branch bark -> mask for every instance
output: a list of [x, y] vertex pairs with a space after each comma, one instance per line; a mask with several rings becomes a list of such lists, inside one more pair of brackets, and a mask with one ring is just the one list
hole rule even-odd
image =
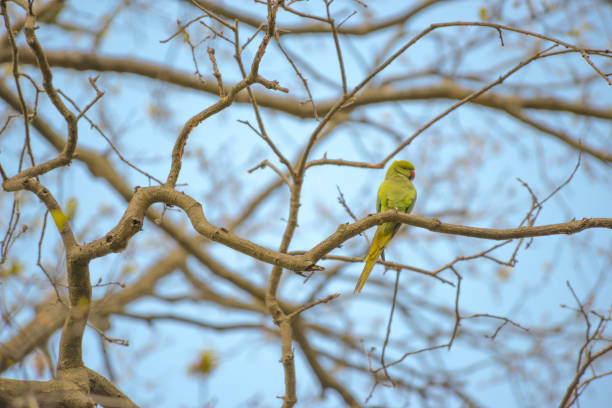
[[[204, 91], [218, 96], [218, 88], [214, 76], [203, 82], [189, 73], [180, 71], [155, 63], [136, 59], [110, 56], [103, 56], [71, 50], [69, 51], [46, 51], [45, 55], [50, 65], [80, 71], [94, 70], [100, 72], [129, 73], [169, 83], [186, 88]], [[386, 102], [439, 99], [461, 100], [474, 91], [445, 80], [440, 84], [423, 87], [413, 87], [407, 88], [393, 87], [373, 88], [362, 91], [351, 104], [350, 109]], [[534, 97], [508, 96], [489, 92], [475, 99], [473, 103], [497, 109], [509, 106], [524, 109], [544, 110], [565, 112], [602, 119], [612, 120], [612, 109], [588, 105], [583, 102], [573, 102], [551, 97]], [[259, 105], [302, 118], [315, 118], [313, 109], [297, 98], [272, 95], [268, 93], [253, 91]], [[35, 64], [35, 58], [28, 48], [19, 48], [20, 62], [24, 64]], [[324, 115], [331, 109], [335, 102], [335, 99], [316, 103], [316, 111], [319, 116]], [[10, 50], [0, 50], [0, 63], [10, 61]], [[241, 94], [234, 99], [238, 103], [250, 103], [249, 95]], [[228, 89], [236, 85], [229, 85]]]
[[338, 227], [337, 231], [302, 255], [289, 255], [281, 251], [274, 251], [237, 236], [225, 228], [216, 226], [208, 222], [202, 210], [202, 205], [189, 196], [166, 186], [139, 188], [131, 199], [126, 211], [117, 225], [102, 238], [80, 246], [72, 251], [73, 261], [84, 262], [114, 252], [120, 252], [126, 247], [130, 239], [140, 230], [146, 211], [153, 203], [160, 202], [183, 209], [195, 230], [207, 239], [215, 241], [261, 261], [298, 272], [303, 271], [321, 270], [316, 262], [346, 241], [371, 227], [387, 222], [397, 222], [441, 233], [485, 239], [500, 240], [576, 233], [586, 229], [597, 228], [612, 229], [612, 218], [587, 218], [556, 224], [503, 229], [484, 228], [445, 223], [433, 218], [426, 218], [393, 210], [371, 215], [352, 224], [343, 224]]

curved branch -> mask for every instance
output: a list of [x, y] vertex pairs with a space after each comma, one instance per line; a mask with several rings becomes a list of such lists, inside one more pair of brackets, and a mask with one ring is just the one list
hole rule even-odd
[[612, 351], [612, 344], [611, 344], [592, 354], [589, 353], [586, 360], [577, 372], [574, 378], [570, 384], [567, 388], [559, 404], [559, 408], [568, 408], [572, 405], [570, 401], [572, 394], [576, 392], [579, 381], [582, 376], [585, 372], [592, 364], [596, 359], [603, 356], [608, 353]]
[[[67, 139], [63, 149], [57, 157], [22, 171], [15, 176], [3, 182], [3, 186], [6, 191], [15, 191], [20, 189], [19, 183], [26, 178], [40, 175], [59, 167], [67, 165], [72, 161], [72, 157], [77, 144], [78, 130], [77, 125], [78, 119], [64, 104], [56, 90], [53, 84], [53, 76], [49, 64], [35, 33], [35, 17], [30, 11], [26, 18], [24, 31], [28, 45], [42, 75], [43, 83], [43, 87], [52, 103], [65, 120], [68, 128]], [[23, 113], [28, 121], [27, 112]], [[13, 62], [17, 64], [18, 60]]]
[[[81, 71], [94, 70], [100, 72], [130, 73], [166, 82], [182, 87], [203, 91], [218, 96], [218, 88], [213, 77], [203, 82], [189, 73], [183, 72], [151, 62], [128, 58], [107, 56], [103, 57], [76, 51], [47, 51], [45, 54], [50, 65]], [[358, 107], [387, 102], [438, 99], [460, 100], [475, 91], [444, 81], [437, 85], [400, 89], [393, 87], [375, 88], [364, 90], [351, 101], [350, 109], [353, 110]], [[518, 96], [506, 96], [489, 92], [472, 101], [473, 103], [497, 109], [502, 109], [507, 106], [526, 109], [547, 110], [565, 112], [602, 119], [612, 120], [612, 109], [586, 105], [581, 102], [572, 102], [550, 97], [541, 97], [525, 98]], [[253, 91], [259, 105], [301, 118], [314, 118], [312, 106], [307, 105], [299, 98], [280, 97], [268, 93]], [[337, 98], [315, 104], [317, 115], [325, 115], [333, 106]], [[26, 48], [19, 48], [20, 63], [35, 64], [34, 55]], [[9, 62], [11, 57], [8, 50], [0, 51], [0, 62]], [[240, 94], [234, 100], [238, 103], [250, 103], [248, 96]]]
[[[362, 36], [400, 24], [404, 23], [414, 16], [431, 6], [445, 0], [425, 0], [402, 13], [394, 13], [390, 18], [374, 23], [368, 23], [348, 25], [339, 27], [337, 31], [340, 34]], [[208, 0], [196, 0], [197, 3], [211, 12], [219, 15], [231, 20], [237, 20], [254, 28], [258, 28], [262, 21], [260, 17], [250, 14], [243, 13], [242, 11], [225, 6], [221, 6]], [[331, 29], [328, 24], [316, 23], [304, 24], [278, 27], [279, 34], [284, 35], [307, 34], [326, 34], [331, 33]]]
[[[215, 274], [258, 298], [263, 298], [262, 290], [248, 280], [241, 277], [225, 269], [213, 260], [201, 245], [201, 238], [187, 235], [183, 230], [167, 218], [160, 217], [160, 213], [149, 207], [146, 211], [147, 218], [152, 221], [182, 247]], [[93, 176], [102, 178], [129, 203], [134, 195], [134, 191], [119, 174], [110, 160], [105, 156], [84, 148], [77, 148], [75, 158], [85, 164]], [[32, 122], [37, 131], [57, 150], [61, 151], [64, 147], [65, 142], [50, 126], [46, 121], [37, 115]], [[246, 205], [244, 214], [235, 221], [229, 224], [230, 230], [235, 228], [243, 222], [248, 214], [252, 212], [266, 197], [283, 183], [278, 184], [273, 183], [270, 188], [254, 199], [253, 205]], [[0, 96], [16, 109], [19, 105], [18, 98], [0, 82]]]
[[[4, 371], [13, 365], [19, 362], [36, 348], [44, 344], [52, 334], [56, 332], [62, 325], [68, 314], [68, 308], [63, 304], [55, 301], [55, 297], [38, 303], [36, 316], [15, 335], [5, 343], [0, 345], [0, 372]], [[143, 273], [141, 277], [127, 288], [92, 302], [90, 320], [95, 321], [105, 318], [112, 313], [118, 313], [125, 308], [128, 304], [154, 292], [157, 282], [183, 265], [187, 255], [181, 248], [164, 255], [162, 259], [157, 259], [151, 267]]]
[[[38, 22], [53, 23], [65, 4], [65, 0], [51, 0], [45, 3], [39, 2], [34, 3], [35, 13]], [[17, 34], [23, 28], [27, 19], [23, 18], [13, 23], [12, 28], [14, 34]], [[0, 48], [4, 48], [8, 45], [9, 39], [9, 34], [7, 34], [0, 36]]]
[[19, 362], [32, 351], [46, 342], [48, 338], [60, 328], [65, 320], [68, 311], [66, 306], [61, 303], [54, 303], [50, 302], [42, 302], [38, 312], [31, 322], [21, 327], [20, 331], [9, 340], [0, 345], [0, 372], [2, 372]]
[[338, 227], [337, 231], [302, 255], [291, 255], [269, 249], [237, 236], [226, 229], [209, 223], [204, 215], [201, 204], [189, 196], [165, 186], [139, 188], [135, 193], [119, 223], [103, 238], [75, 248], [71, 254], [74, 262], [83, 262], [125, 249], [130, 239], [140, 230], [147, 208], [158, 201], [169, 205], [179, 207], [184, 210], [195, 230], [203, 236], [261, 261], [295, 271], [303, 271], [322, 270], [314, 263], [349, 239], [374, 226], [387, 222], [397, 222], [442, 233], [485, 239], [499, 240], [565, 234], [572, 234], [591, 228], [603, 228], [612, 229], [612, 218], [586, 218], [563, 223], [538, 226], [530, 226], [507, 229], [497, 229], [474, 227], [444, 223], [437, 219], [422, 217], [391, 210], [369, 216], [352, 224], [343, 224]]
[[39, 182], [33, 178], [26, 178], [20, 183], [22, 188], [31, 191], [43, 202], [46, 207], [54, 216], [55, 222], [60, 233], [66, 252], [66, 263], [70, 304], [70, 308], [63, 327], [60, 343], [60, 352], [58, 364], [58, 369], [83, 367], [82, 352], [82, 340], [88, 317], [90, 307], [92, 291], [89, 276], [88, 262], [75, 262], [69, 254], [79, 248], [69, 223], [52, 194]]
[[137, 405], [131, 401], [129, 397], [124, 394], [110, 381], [103, 376], [88, 368], [87, 370], [90, 386], [90, 391], [92, 395], [92, 399], [98, 404], [104, 407], [135, 408], [137, 408]]
[[133, 402], [104, 377], [87, 368], [79, 368], [65, 370], [59, 373], [57, 378], [49, 381], [25, 381], [0, 378], [0, 406], [31, 406], [32, 404], [27, 397], [33, 397], [35, 406], [42, 408], [64, 407], [69, 408], [93, 407], [97, 403], [106, 407], [134, 408], [138, 406]]
[[[284, 88], [279, 87], [277, 83], [266, 80], [259, 75], [259, 67], [268, 45], [274, 34], [275, 29], [276, 15], [279, 4], [275, 2], [273, 6], [269, 5], [266, 33], [259, 46], [251, 65], [251, 69], [248, 75], [235, 85], [227, 92], [218, 89], [219, 94], [223, 95], [215, 104], [195, 115], [186, 122], [177, 138], [172, 154], [172, 159], [171, 168], [166, 183], [169, 186], [174, 187], [177, 181], [179, 175], [182, 162], [182, 157], [187, 139], [194, 128], [207, 118], [219, 112], [232, 104], [238, 95], [240, 91], [257, 82], [270, 89], [284, 90]], [[238, 32], [237, 26], [234, 32]]]

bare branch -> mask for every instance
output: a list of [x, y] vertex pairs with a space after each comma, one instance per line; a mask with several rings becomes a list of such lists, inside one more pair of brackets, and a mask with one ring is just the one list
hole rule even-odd
[[323, 303], [327, 303], [332, 300], [336, 298], [341, 295], [339, 293], [335, 293], [333, 294], [326, 296], [328, 297], [323, 298], [302, 306], [298, 308], [286, 316], [287, 317], [285, 318], [290, 320], [296, 317], [303, 312], [318, 305]]

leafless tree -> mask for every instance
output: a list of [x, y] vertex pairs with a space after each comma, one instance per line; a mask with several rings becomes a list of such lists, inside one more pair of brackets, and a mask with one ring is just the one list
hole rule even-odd
[[[0, 131], [1, 210], [0, 325], [0, 407], [123, 407], [185, 403], [163, 384], [169, 376], [207, 383], [232, 358], [243, 368], [224, 381], [252, 381], [252, 362], [271, 351], [275, 357], [255, 371], [277, 394], [250, 390], [240, 398], [248, 406], [280, 405], [325, 406], [500, 406], [500, 394], [508, 406], [573, 406], [582, 401], [599, 401], [611, 374], [612, 254], [611, 248], [612, 80], [612, 8], [609, 1], [484, 0], [480, 1], [255, 0], [251, 2], [114, 0], [106, 2], [55, 0], [0, 0], [5, 31], [0, 35], [2, 121]], [[371, 215], [382, 169], [400, 157], [416, 163], [418, 199], [414, 214], [389, 211]], [[362, 294], [351, 295], [368, 245], [367, 230], [390, 220], [406, 225], [387, 250]], [[164, 337], [173, 335], [173, 327], [190, 328], [209, 337], [179, 373], [162, 369], [174, 352]], [[138, 362], [143, 353], [156, 356], [156, 382], [166, 400], [142, 397], [146, 374]], [[215, 406], [223, 394], [210, 389], [196, 404]], [[152, 331], [141, 323], [158, 329], [147, 344], [135, 346], [132, 338]], [[238, 351], [219, 338], [240, 340]]]

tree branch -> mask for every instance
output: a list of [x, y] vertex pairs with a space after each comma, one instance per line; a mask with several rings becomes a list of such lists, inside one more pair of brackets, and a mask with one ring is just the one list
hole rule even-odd
[[[130, 58], [107, 56], [102, 57], [93, 54], [70, 50], [68, 51], [46, 51], [45, 55], [51, 66], [60, 67], [82, 71], [129, 73], [191, 89], [200, 90], [218, 96], [218, 88], [214, 76], [203, 83], [190, 73], [180, 71], [151, 62]], [[399, 88], [387, 86], [380, 88], [365, 89], [355, 97], [351, 104], [351, 111], [358, 107], [389, 102], [440, 99], [461, 100], [474, 91], [448, 81], [444, 81], [439, 84], [422, 87]], [[517, 108], [565, 112], [602, 119], [612, 120], [612, 109], [587, 105], [583, 102], [571, 102], [553, 97], [523, 97], [516, 95], [506, 96], [489, 92], [471, 101], [475, 104], [503, 110], [504, 106], [512, 106]], [[300, 99], [276, 96], [268, 93], [253, 91], [259, 105], [302, 118], [315, 118], [313, 108], [303, 104]], [[333, 107], [336, 98], [316, 103], [316, 111], [319, 116], [324, 115]], [[24, 64], [35, 64], [35, 58], [27, 48], [19, 48], [20, 62]], [[11, 57], [8, 50], [0, 50], [0, 62], [9, 62]], [[234, 99], [238, 103], [251, 103], [247, 95], [241, 94]]]

